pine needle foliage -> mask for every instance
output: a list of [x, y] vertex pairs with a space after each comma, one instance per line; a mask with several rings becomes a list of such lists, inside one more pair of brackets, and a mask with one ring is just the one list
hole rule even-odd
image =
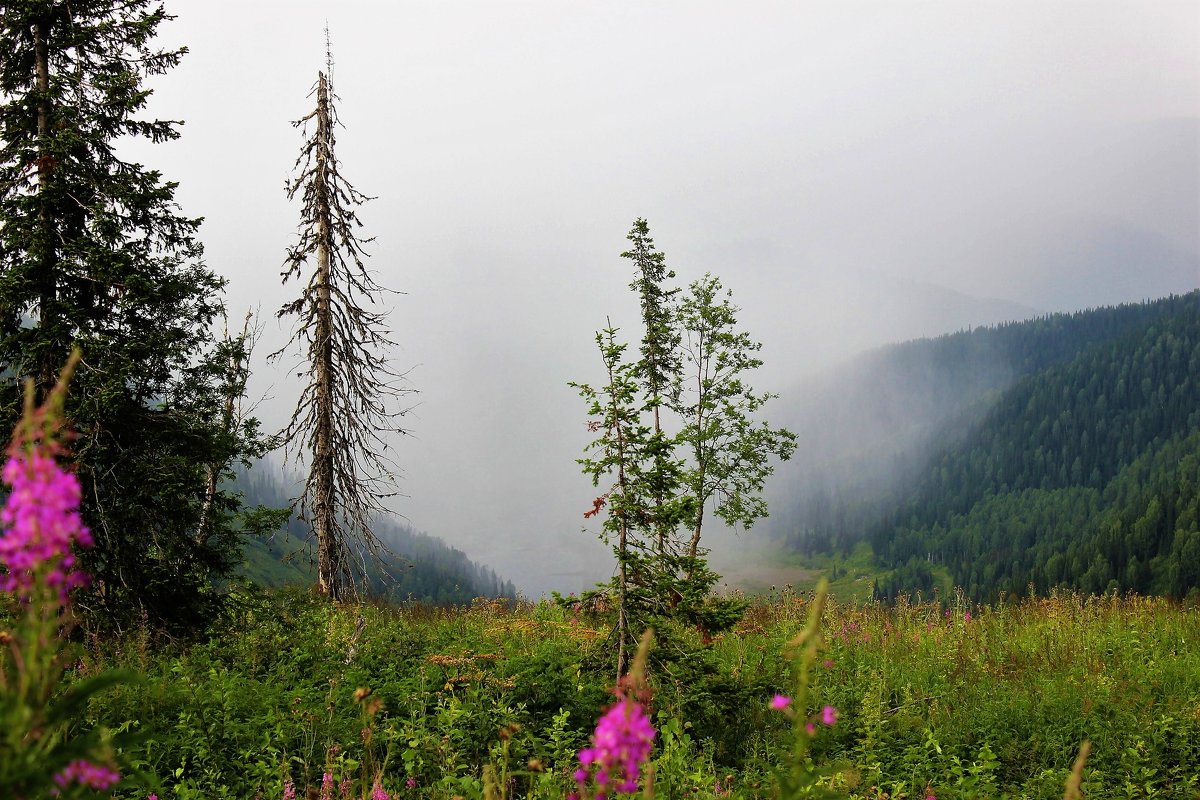
[[21, 413], [20, 382], [33, 379], [37, 402], [45, 399], [73, 347], [83, 352], [65, 413], [78, 435], [71, 454], [84, 494], [82, 511], [98, 545], [84, 557], [84, 568], [95, 577], [89, 594], [79, 600], [91, 620], [119, 624], [143, 616], [174, 629], [193, 628], [210, 620], [221, 602], [211, 580], [229, 573], [238, 560], [237, 499], [218, 486], [209, 492], [209, 475], [262, 451], [254, 421], [228, 426], [222, 412], [228, 396], [244, 387], [244, 373], [227, 365], [245, 363], [246, 339], [215, 340], [212, 326], [223, 310], [220, 295], [224, 282], [204, 264], [197, 233], [201, 220], [182, 215], [173, 197], [177, 186], [157, 171], [122, 158], [117, 144], [128, 137], [158, 143], [176, 139], [180, 122], [144, 117], [150, 94], [143, 81], [177, 66], [186, 49], [158, 49], [152, 40], [159, 25], [170, 18], [160, 5], [144, 0], [25, 1], [0, 4], [0, 220], [0, 428], [7, 429]]

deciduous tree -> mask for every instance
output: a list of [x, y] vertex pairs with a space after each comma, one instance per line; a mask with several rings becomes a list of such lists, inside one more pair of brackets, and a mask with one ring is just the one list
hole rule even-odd
[[756, 393], [746, 382], [747, 373], [763, 365], [757, 354], [762, 347], [745, 332], [737, 330], [737, 308], [717, 278], [707, 275], [689, 285], [689, 292], [680, 305], [679, 315], [687, 377], [676, 410], [685, 422], [678, 439], [690, 452], [691, 457], [685, 481], [694, 500], [688, 556], [694, 559], [699, 553], [706, 506], [715, 501], [714, 514], [728, 525], [749, 528], [758, 519], [767, 516], [767, 505], [761, 494], [765, 480], [773, 471], [772, 457], [787, 461], [796, 447], [796, 435], [785, 429], [775, 429], [753, 416], [774, 394]]

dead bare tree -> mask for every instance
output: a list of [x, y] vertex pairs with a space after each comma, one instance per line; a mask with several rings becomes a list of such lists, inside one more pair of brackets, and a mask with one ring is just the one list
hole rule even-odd
[[[385, 290], [364, 266], [364, 245], [373, 239], [357, 235], [362, 225], [355, 208], [370, 199], [344, 180], [335, 152], [337, 116], [331, 79], [332, 62], [327, 53], [326, 70], [319, 73], [315, 89], [316, 107], [295, 124], [307, 137], [295, 165], [296, 175], [286, 185], [289, 200], [300, 194], [302, 205], [299, 241], [288, 249], [282, 281], [300, 277], [312, 259], [316, 265], [299, 297], [281, 308], [277, 316], [295, 316], [297, 325], [287, 348], [297, 343], [304, 352], [306, 366], [298, 373], [307, 379], [289, 423], [280, 434], [287, 458], [301, 448], [308, 460], [308, 475], [298, 502], [301, 516], [311, 523], [317, 547], [318, 590], [336, 601], [353, 591], [355, 576], [365, 577], [368, 557], [381, 565], [388, 549], [372, 530], [372, 515], [386, 513], [382, 500], [395, 494], [396, 464], [387, 453], [391, 435], [408, 433], [397, 421], [407, 412], [398, 400], [411, 392], [404, 374], [395, 372], [385, 354], [392, 346], [383, 313], [375, 309]], [[306, 134], [312, 121], [316, 125], [311, 137]]]

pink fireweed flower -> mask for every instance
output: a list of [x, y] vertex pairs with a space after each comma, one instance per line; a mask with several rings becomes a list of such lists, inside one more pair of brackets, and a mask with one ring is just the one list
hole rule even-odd
[[790, 698], [781, 694], [777, 694], [770, 700], [770, 707], [775, 710], [782, 710], [788, 707], [792, 702]]
[[629, 793], [636, 791], [642, 765], [649, 757], [655, 735], [655, 731], [641, 704], [631, 698], [623, 697], [601, 716], [592, 737], [592, 747], [579, 751], [580, 768], [574, 776], [581, 787], [586, 781], [589, 767], [595, 766], [594, 780], [601, 790], [595, 797], [600, 798], [610, 786], [616, 791]]
[[383, 788], [379, 780], [377, 778], [374, 782], [372, 789], [371, 800], [390, 800], [390, 796]]
[[322, 784], [320, 792], [320, 800], [333, 800], [334, 779], [331, 773], [325, 772], [322, 779]]
[[284, 782], [282, 798], [285, 800], [295, 800], [296, 796], [295, 786], [291, 779], [287, 778]]
[[15, 450], [3, 467], [2, 480], [12, 489], [0, 514], [5, 533], [0, 538], [0, 562], [7, 571], [0, 578], [0, 590], [12, 592], [24, 599], [28, 598], [40, 571], [46, 569], [43, 579], [46, 586], [58, 589], [60, 601], [65, 604], [70, 590], [87, 583], [87, 575], [76, 569], [72, 544], [90, 548], [93, 543], [89, 531], [82, 523], [78, 510], [82, 492], [76, 476], [61, 469], [50, 454], [42, 446], [26, 451]]
[[353, 800], [353, 788], [351, 778], [347, 773], [343, 778], [339, 785], [339, 793], [342, 800]]
[[119, 773], [108, 767], [101, 765], [95, 765], [81, 759], [70, 762], [67, 767], [52, 777], [58, 788], [54, 790], [54, 795], [74, 782], [92, 790], [103, 791], [115, 785], [120, 779]]
[[838, 717], [838, 711], [834, 706], [825, 705], [822, 711], [821, 720], [824, 725], [829, 726], [835, 725]]

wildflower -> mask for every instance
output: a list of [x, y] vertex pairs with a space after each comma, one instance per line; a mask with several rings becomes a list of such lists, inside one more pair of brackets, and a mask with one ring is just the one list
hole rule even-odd
[[792, 702], [790, 698], [781, 694], [777, 694], [770, 700], [770, 707], [775, 710], [782, 710], [788, 707]]
[[389, 794], [383, 789], [380, 782], [377, 778], [374, 782], [372, 789], [371, 800], [390, 800]]
[[816, 727], [812, 722], [808, 722], [805, 726], [805, 730], [808, 735], [811, 736], [815, 735], [816, 731]]
[[827, 659], [823, 661], [822, 666], [826, 669], [831, 669], [835, 666], [835, 662], [831, 659]]
[[579, 754], [580, 769], [575, 772], [576, 781], [581, 785], [586, 782], [589, 767], [596, 765], [594, 779], [601, 791], [596, 794], [598, 799], [611, 784], [619, 792], [636, 792], [641, 766], [649, 757], [655, 732], [640, 703], [628, 697], [623, 697], [608, 709], [598, 722], [592, 738], [592, 747], [581, 750]]
[[836, 708], [827, 704], [823, 709], [821, 719], [822, 723], [827, 726], [832, 726], [836, 723], [838, 716], [838, 712]]
[[282, 800], [295, 800], [296, 796], [295, 787], [290, 777], [285, 779], [283, 789]]
[[322, 779], [322, 784], [320, 792], [320, 800], [333, 800], [332, 796], [334, 785], [334, 779], [331, 773], [325, 772]]
[[347, 773], [343, 778], [339, 785], [339, 793], [342, 800], [352, 800], [353, 790], [351, 779]]
[[405, 787], [408, 789], [415, 789], [417, 785], [417, 782], [415, 778], [409, 775], [405, 782]]
[[120, 777], [119, 773], [108, 767], [101, 765], [95, 765], [85, 760], [79, 759], [69, 763], [67, 767], [52, 777], [59, 788], [53, 792], [56, 794], [70, 784], [75, 783], [90, 789], [101, 791], [109, 789], [119, 781]]
[[970, 622], [972, 618], [971, 612], [969, 610], [964, 613], [964, 621], [966, 622]]
[[46, 586], [58, 589], [60, 601], [65, 605], [70, 589], [87, 584], [87, 574], [75, 569], [75, 558], [71, 549], [73, 543], [90, 548], [93, 542], [88, 529], [83, 525], [78, 511], [81, 495], [80, 485], [75, 475], [62, 470], [55, 461], [51, 450], [38, 446], [27, 451], [15, 450], [3, 467], [2, 479], [12, 489], [0, 514], [0, 521], [8, 531], [0, 539], [0, 562], [8, 571], [0, 577], [0, 590], [13, 592], [26, 599], [36, 580], [35, 574], [43, 567], [49, 567], [43, 579]]

